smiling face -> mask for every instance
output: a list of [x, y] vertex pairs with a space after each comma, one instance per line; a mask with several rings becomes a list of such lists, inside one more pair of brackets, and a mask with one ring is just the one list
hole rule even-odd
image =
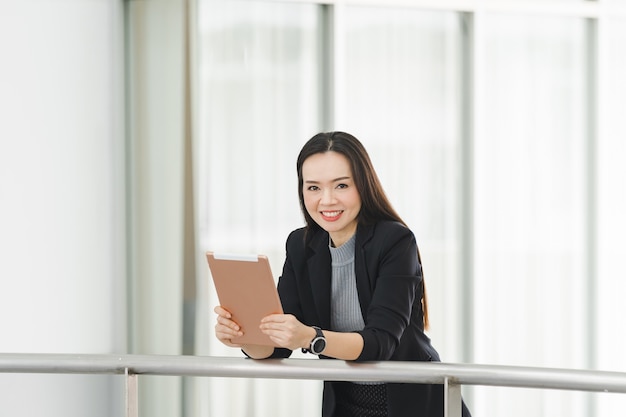
[[351, 238], [356, 231], [357, 225], [357, 218], [361, 208], [361, 199], [355, 184], [349, 161], [344, 155], [329, 150], [328, 152], [314, 154], [307, 158], [302, 165], [303, 197], [305, 208], [313, 220], [323, 229], [329, 233], [335, 247], [339, 247]]

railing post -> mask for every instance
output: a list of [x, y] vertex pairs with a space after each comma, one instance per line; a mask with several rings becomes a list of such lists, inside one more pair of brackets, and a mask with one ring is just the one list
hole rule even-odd
[[461, 386], [452, 382], [449, 377], [446, 377], [444, 383], [444, 417], [462, 417], [462, 407]]
[[138, 408], [138, 396], [137, 375], [133, 373], [127, 368], [125, 368], [125, 372], [126, 382], [125, 386], [126, 388], [125, 400], [126, 406], [126, 417], [139, 417]]

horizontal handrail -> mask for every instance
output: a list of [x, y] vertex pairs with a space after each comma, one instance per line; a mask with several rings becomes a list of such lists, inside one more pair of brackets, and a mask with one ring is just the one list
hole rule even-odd
[[0, 355], [0, 373], [112, 374], [162, 375], [177, 376], [262, 378], [361, 381], [378, 381], [412, 383], [445, 384], [451, 382], [458, 385], [476, 385], [570, 390], [600, 392], [626, 393], [626, 373], [621, 372], [512, 366], [442, 363], [438, 362], [398, 362], [394, 361], [359, 363], [334, 360], [292, 359], [276, 360], [253, 360], [242, 358], [197, 356], [141, 355], [61, 354], [7, 353]]

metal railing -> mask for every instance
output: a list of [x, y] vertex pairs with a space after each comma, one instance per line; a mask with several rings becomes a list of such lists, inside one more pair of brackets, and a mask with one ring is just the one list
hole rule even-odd
[[291, 379], [362, 381], [377, 381], [407, 383], [444, 384], [444, 417], [461, 417], [461, 385], [474, 385], [622, 393], [626, 393], [626, 373], [618, 372], [512, 366], [456, 364], [433, 362], [393, 362], [359, 363], [331, 360], [292, 359], [274, 360], [256, 360], [226, 357], [147, 355], [50, 354], [0, 354], [0, 373], [106, 374], [126, 375], [126, 417], [135, 417], [139, 416], [137, 376], [142, 375]]

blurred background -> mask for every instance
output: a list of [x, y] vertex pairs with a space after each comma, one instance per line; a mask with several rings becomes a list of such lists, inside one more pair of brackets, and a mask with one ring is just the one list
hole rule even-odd
[[[241, 356], [240, 352], [220, 346], [213, 335], [215, 296], [204, 255], [207, 250], [268, 254], [277, 279], [281, 270], [287, 233], [304, 224], [298, 205], [295, 163], [300, 146], [318, 131], [344, 130], [363, 141], [393, 204], [416, 235], [422, 254], [431, 310], [430, 337], [446, 362], [626, 371], [625, 281], [626, 189], [626, 0], [537, 0], [323, 0], [0, 0], [0, 352], [87, 353]], [[322, 382], [214, 378], [141, 377], [140, 412], [144, 416], [319, 416]], [[123, 378], [117, 376], [0, 374], [0, 414], [10, 416], [123, 416]], [[463, 393], [475, 416], [613, 416], [624, 412], [626, 397], [620, 395], [465, 386]]]

